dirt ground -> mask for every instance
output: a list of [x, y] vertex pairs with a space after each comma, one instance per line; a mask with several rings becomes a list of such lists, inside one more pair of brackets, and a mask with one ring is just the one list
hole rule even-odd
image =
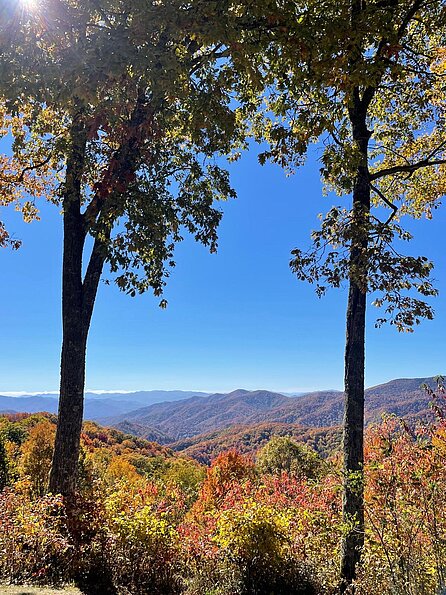
[[21, 586], [6, 586], [0, 585], [0, 595], [82, 595], [81, 591], [73, 587], [68, 587], [59, 589], [43, 587]]

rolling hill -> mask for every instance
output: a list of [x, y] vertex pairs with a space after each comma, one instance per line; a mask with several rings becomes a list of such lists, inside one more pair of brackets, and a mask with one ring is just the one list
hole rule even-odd
[[[185, 437], [196, 435], [237, 424], [245, 424], [258, 423], [270, 412], [286, 405], [295, 399], [280, 394], [267, 391], [249, 391], [240, 389], [227, 394], [218, 393], [205, 397], [195, 397], [176, 403], [160, 403], [136, 410], [126, 415], [103, 419], [101, 423], [119, 427], [124, 422], [129, 422], [135, 424], [134, 429], [155, 428], [165, 434], [172, 441]], [[129, 425], [126, 431], [131, 431]]]
[[[177, 402], [165, 402], [138, 409], [127, 414], [100, 419], [102, 423], [122, 428], [125, 422], [125, 430], [144, 437], [155, 430], [162, 434], [163, 443], [173, 443], [184, 439], [235, 426], [249, 426], [267, 423], [290, 424], [315, 428], [334, 427], [341, 423], [343, 407], [343, 393], [338, 391], [320, 391], [296, 397], [291, 397], [265, 390], [249, 391], [240, 389], [227, 394], [219, 393], [205, 397], [195, 397]], [[417, 378], [415, 379], [399, 379], [367, 389], [366, 394], [366, 421], [370, 422], [379, 419], [384, 412], [396, 414], [405, 417], [428, 415], [430, 398], [420, 386], [425, 383], [435, 386], [433, 378]]]
[[253, 455], [274, 436], [291, 436], [298, 442], [302, 442], [310, 446], [322, 455], [332, 454], [340, 445], [342, 434], [341, 427], [317, 428], [310, 428], [296, 424], [265, 423], [249, 426], [238, 425], [185, 439], [169, 444], [171, 449], [181, 454], [195, 459], [204, 464], [209, 464], [220, 453], [234, 448], [239, 452], [246, 455]]

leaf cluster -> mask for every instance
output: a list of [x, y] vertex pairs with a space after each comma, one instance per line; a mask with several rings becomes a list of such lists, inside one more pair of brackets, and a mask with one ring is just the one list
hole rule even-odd
[[[375, 294], [374, 305], [379, 307], [385, 305], [386, 317], [377, 319], [378, 326], [388, 321], [400, 331], [411, 331], [414, 324], [418, 324], [422, 318], [433, 319], [432, 307], [422, 299], [417, 298], [416, 294], [426, 297], [435, 296], [438, 292], [434, 287], [430, 276], [433, 265], [428, 259], [422, 256], [406, 256], [396, 250], [395, 241], [399, 243], [411, 240], [411, 235], [396, 223], [384, 224], [372, 216], [366, 218], [359, 222], [352, 212], [340, 207], [333, 207], [324, 218], [320, 230], [312, 233], [313, 247], [306, 253], [297, 248], [292, 251], [291, 268], [299, 280], [315, 283], [317, 295], [322, 296], [329, 287], [340, 287], [345, 280], [353, 280], [365, 292]], [[358, 237], [365, 237], [367, 241], [359, 248], [356, 260], [352, 262], [350, 255], [351, 247]]]

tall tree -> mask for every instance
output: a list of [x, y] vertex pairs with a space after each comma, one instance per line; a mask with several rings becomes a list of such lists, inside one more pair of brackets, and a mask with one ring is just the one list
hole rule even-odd
[[445, 103], [446, 12], [444, 2], [427, 0], [372, 1], [350, 0], [338, 2], [328, 0], [323, 2], [295, 3], [292, 19], [278, 11], [272, 12], [270, 21], [275, 24], [275, 37], [258, 58], [257, 67], [267, 89], [264, 111], [254, 122], [255, 135], [269, 141], [270, 147], [260, 156], [290, 168], [301, 163], [310, 142], [323, 144], [321, 173], [326, 189], [351, 199], [351, 206], [335, 206], [326, 214], [319, 231], [312, 232], [313, 246], [309, 251], [294, 250], [291, 266], [298, 278], [316, 284], [320, 296], [330, 286], [339, 288], [345, 279], [348, 283], [345, 357], [344, 460], [343, 512], [346, 529], [342, 546], [341, 591], [345, 591], [353, 583], [364, 540], [363, 478], [364, 377], [366, 312], [367, 296], [373, 293], [375, 305], [384, 307], [385, 315], [377, 320], [377, 326], [388, 321], [401, 331], [409, 331], [424, 318], [432, 318], [433, 310], [426, 298], [437, 294], [429, 278], [432, 265], [425, 257], [401, 255], [401, 242], [412, 237], [400, 224], [402, 215], [429, 216], [446, 192], [446, 134]]
[[119, 288], [132, 296], [150, 289], [159, 297], [174, 264], [174, 246], [187, 231], [213, 252], [217, 244], [217, 227], [222, 214], [214, 205], [214, 200], [235, 196], [226, 173], [215, 160], [217, 154], [229, 155], [243, 137], [231, 99], [233, 78], [228, 75], [220, 45], [214, 42], [214, 30], [222, 26], [214, 16], [215, 8], [206, 3], [186, 4], [179, 0], [164, 3], [126, 2], [118, 0], [69, 2], [46, 0], [35, 6], [38, 13], [22, 15], [8, 22], [8, 44], [3, 45], [4, 107], [22, 119], [23, 135], [13, 146], [13, 156], [38, 169], [41, 164], [51, 165], [56, 187], [47, 196], [62, 206], [63, 220], [62, 320], [63, 328], [59, 413], [49, 490], [69, 496], [74, 492], [82, 420], [87, 339], [95, 300], [104, 265], [108, 263]]

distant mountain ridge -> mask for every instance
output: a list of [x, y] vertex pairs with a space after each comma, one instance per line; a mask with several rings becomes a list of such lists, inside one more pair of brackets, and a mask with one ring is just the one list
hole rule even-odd
[[[140, 391], [129, 393], [102, 393], [102, 394], [87, 392], [85, 396], [85, 407], [84, 418], [96, 421], [104, 417], [121, 415], [148, 405], [163, 401], [165, 402], [186, 399], [193, 396], [202, 397], [209, 394], [195, 391], [155, 391]], [[33, 413], [45, 411], [52, 413], [57, 413], [58, 407], [58, 395], [40, 394], [42, 395], [26, 395], [14, 397], [0, 395], [0, 412], [20, 412]]]
[[[238, 389], [229, 393], [219, 393], [211, 394], [192, 391], [141, 391], [133, 393], [86, 393], [84, 417], [161, 444], [174, 444], [180, 450], [203, 451], [202, 441], [209, 443], [209, 453], [217, 452], [221, 443], [229, 441], [226, 433], [220, 436], [219, 432], [237, 426], [233, 431], [243, 433], [245, 427], [258, 427], [257, 431], [261, 437], [265, 424], [283, 433], [286, 426], [293, 434], [303, 434], [312, 428], [335, 428], [341, 424], [343, 409], [343, 393], [339, 391], [321, 391], [295, 396], [264, 390], [249, 391], [244, 389]], [[434, 378], [411, 378], [393, 380], [366, 390], [366, 422], [378, 420], [384, 412], [391, 413], [404, 417], [421, 417], [429, 414], [429, 395], [419, 387], [425, 383], [435, 387]], [[0, 396], [0, 412], [24, 412], [33, 413], [43, 411], [57, 413], [57, 395], [37, 395], [18, 397]]]
[[[339, 391], [319, 391], [296, 397], [292, 397], [269, 391], [250, 391], [239, 389], [228, 394], [218, 393], [204, 397], [195, 397], [177, 402], [159, 403], [133, 411], [127, 414], [101, 419], [101, 423], [123, 429], [125, 423], [125, 431], [146, 437], [146, 428], [149, 433], [155, 430], [161, 433], [165, 444], [172, 443], [185, 439], [238, 425], [245, 426], [267, 423], [290, 424], [316, 428], [337, 426], [341, 423], [343, 410], [343, 393]], [[421, 387], [422, 383], [435, 387], [435, 381], [431, 378], [398, 379], [366, 389], [366, 421], [370, 422], [379, 419], [383, 413], [393, 413], [403, 417], [428, 415], [430, 397]]]

